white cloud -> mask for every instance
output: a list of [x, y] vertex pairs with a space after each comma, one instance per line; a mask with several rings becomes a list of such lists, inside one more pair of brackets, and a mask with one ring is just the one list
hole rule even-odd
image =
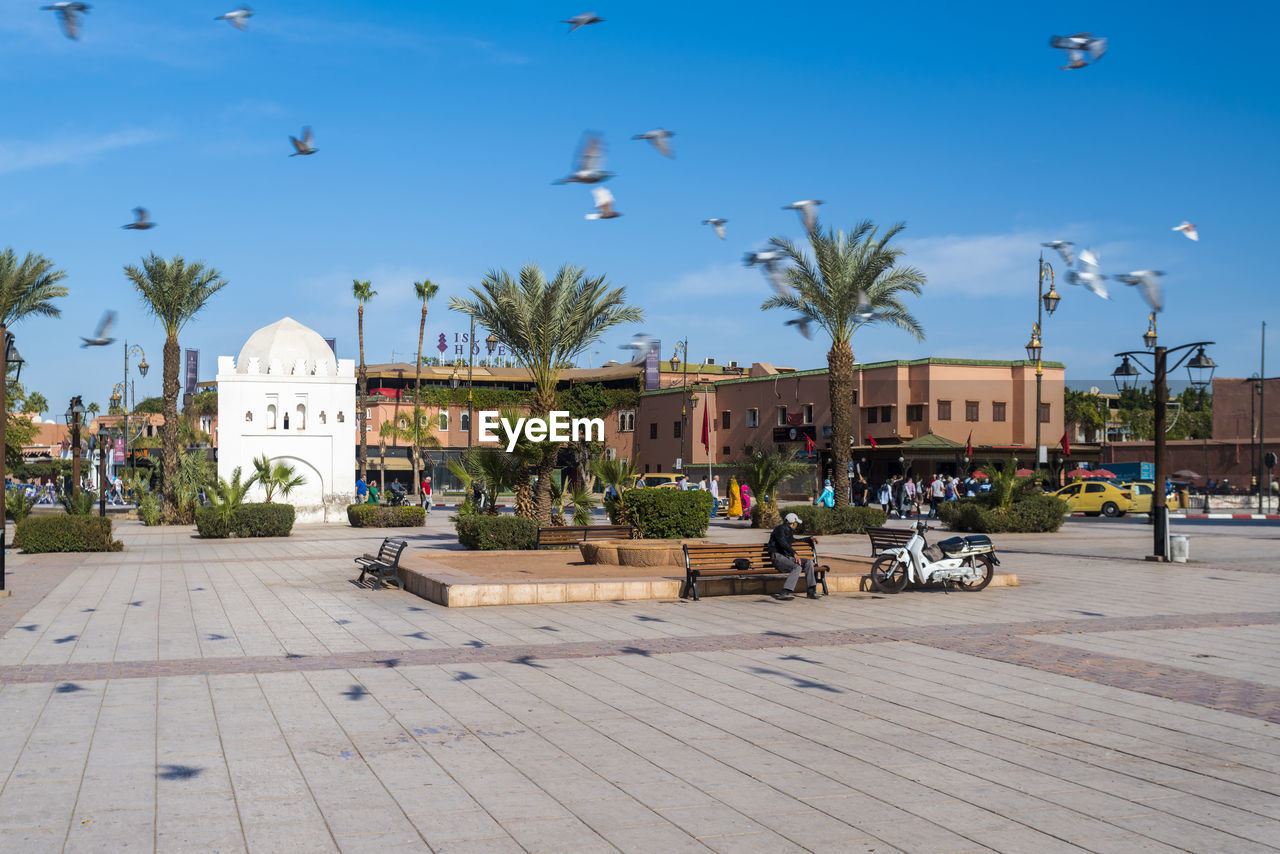
[[920, 268], [927, 276], [929, 293], [986, 296], [1028, 293], [1028, 282], [1034, 284], [1037, 271], [1036, 260], [1041, 248], [1039, 244], [1049, 239], [1039, 233], [1016, 232], [1008, 234], [962, 235], [901, 239], [900, 244], [906, 251], [905, 262]]
[[16, 172], [36, 168], [86, 162], [108, 152], [145, 145], [161, 139], [162, 135], [154, 131], [142, 129], [126, 129], [95, 137], [63, 135], [42, 141], [0, 141], [0, 173]]

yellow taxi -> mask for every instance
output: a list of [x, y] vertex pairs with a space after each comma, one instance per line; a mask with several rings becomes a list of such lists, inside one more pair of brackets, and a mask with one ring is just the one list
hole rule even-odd
[[644, 487], [655, 488], [677, 488], [678, 482], [681, 477], [680, 473], [646, 473], [638, 476], [635, 486], [638, 488]]
[[[1152, 496], [1154, 488], [1152, 483], [1141, 482], [1121, 483], [1119, 488], [1131, 492], [1133, 505], [1132, 512], [1150, 514], [1152, 506]], [[1166, 505], [1171, 511], [1179, 508], [1177, 494], [1166, 497]]]
[[1104, 515], [1110, 517], [1122, 516], [1133, 509], [1133, 493], [1127, 489], [1120, 488], [1108, 482], [1091, 480], [1069, 484], [1051, 494], [1066, 501], [1070, 512], [1082, 512], [1087, 516]]

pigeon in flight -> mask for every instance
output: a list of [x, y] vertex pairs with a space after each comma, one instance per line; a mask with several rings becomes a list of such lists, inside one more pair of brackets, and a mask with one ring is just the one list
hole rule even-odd
[[631, 342], [620, 346], [619, 349], [630, 350], [634, 352], [633, 358], [642, 357], [647, 354], [653, 345], [653, 339], [643, 333], [636, 333], [633, 337]]
[[784, 325], [791, 326], [796, 326], [801, 335], [807, 339], [811, 339], [811, 334], [810, 325], [813, 318], [806, 316], [802, 316], [786, 321]]
[[785, 210], [795, 210], [799, 211], [803, 221], [806, 232], [813, 232], [817, 225], [817, 216], [816, 207], [824, 203], [819, 200], [801, 200], [788, 205], [783, 208]]
[[313, 137], [311, 127], [303, 127], [301, 140], [290, 135], [290, 140], [296, 152], [288, 156], [301, 156], [312, 155], [319, 150], [313, 146]]
[[586, 220], [599, 220], [616, 218], [622, 215], [613, 209], [614, 201], [614, 196], [605, 186], [591, 187], [591, 191], [597, 211], [585, 215]]
[[82, 348], [112, 345], [115, 339], [109, 336], [116, 319], [116, 313], [108, 309], [101, 318], [97, 328], [91, 337], [82, 337]]
[[1172, 230], [1182, 232], [1188, 238], [1193, 241], [1198, 241], [1199, 237], [1196, 225], [1184, 220], [1181, 225], [1172, 228]]
[[781, 253], [775, 250], [764, 250], [766, 251], [748, 253], [744, 259], [744, 265], [749, 266], [762, 266], [770, 284], [780, 296], [786, 296], [790, 291], [790, 286], [785, 274]]
[[91, 5], [75, 0], [60, 0], [50, 5], [41, 7], [41, 9], [53, 11], [57, 14], [62, 28], [66, 36], [71, 39], [78, 39], [80, 20], [80, 16], [90, 10]]
[[720, 218], [708, 218], [701, 223], [704, 225], [712, 225], [718, 237], [722, 240], [726, 238], [725, 225], [728, 219]]
[[1059, 253], [1068, 267], [1074, 264], [1075, 258], [1073, 249], [1075, 244], [1069, 241], [1059, 240], [1055, 240], [1041, 244], [1041, 246], [1055, 250]]
[[1078, 270], [1069, 272], [1067, 278], [1068, 284], [1082, 286], [1103, 299], [1110, 298], [1104, 282], [1104, 277], [1100, 272], [1100, 267], [1097, 257], [1089, 248], [1080, 253], [1080, 266]]
[[587, 132], [584, 136], [576, 155], [572, 173], [566, 177], [552, 183], [556, 184], [575, 183], [595, 184], [608, 179], [614, 174], [604, 170], [606, 153], [603, 137], [595, 133]]
[[1131, 286], [1140, 287], [1142, 295], [1154, 312], [1161, 312], [1163, 307], [1162, 288], [1159, 278], [1164, 275], [1161, 271], [1142, 270], [1116, 275], [1112, 278]]
[[663, 155], [669, 158], [673, 157], [673, 155], [669, 141], [670, 137], [674, 136], [673, 132], [658, 128], [659, 129], [650, 130], [632, 137], [633, 140], [647, 140]]
[[133, 211], [135, 218], [134, 222], [122, 226], [123, 229], [132, 230], [148, 230], [154, 227], [156, 223], [150, 220], [148, 210], [142, 207], [135, 207]]
[[567, 23], [571, 24], [570, 33], [581, 27], [588, 26], [605, 21], [593, 13], [584, 13], [576, 15], [569, 19], [562, 21], [562, 23]]
[[868, 294], [865, 290], [861, 290], [859, 296], [859, 302], [854, 314], [857, 320], [863, 323], [867, 323], [878, 320], [884, 316], [884, 313], [873, 310]]
[[[1107, 49], [1107, 39], [1102, 37], [1094, 37], [1091, 33], [1084, 32], [1065, 37], [1053, 36], [1050, 40], [1050, 46], [1056, 49], [1062, 49], [1068, 51], [1068, 64], [1061, 70], [1074, 70], [1082, 68], [1100, 59], [1105, 53]], [[1084, 59], [1087, 52], [1089, 59]]]
[[247, 29], [247, 19], [255, 14], [250, 7], [243, 6], [235, 10], [224, 14], [214, 19], [227, 21], [238, 30], [243, 31]]

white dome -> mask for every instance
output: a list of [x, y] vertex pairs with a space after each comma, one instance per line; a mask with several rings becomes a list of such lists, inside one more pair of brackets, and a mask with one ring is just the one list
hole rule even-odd
[[335, 375], [336, 355], [322, 336], [288, 316], [254, 332], [243, 346], [236, 361], [236, 373], [243, 374], [251, 372], [253, 360], [257, 360], [256, 372], [289, 375]]

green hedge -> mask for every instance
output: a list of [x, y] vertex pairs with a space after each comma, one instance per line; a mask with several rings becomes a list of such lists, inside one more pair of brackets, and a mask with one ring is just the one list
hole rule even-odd
[[403, 506], [395, 507], [365, 504], [348, 505], [347, 512], [349, 523], [354, 527], [420, 527], [425, 525], [426, 509], [419, 506]]
[[531, 550], [536, 548], [538, 525], [535, 520], [513, 516], [456, 515], [450, 518], [454, 522], [459, 542], [468, 549], [477, 550]]
[[863, 533], [867, 527], [880, 527], [886, 523], [886, 514], [880, 508], [851, 506], [830, 508], [822, 506], [797, 506], [782, 508], [780, 512], [787, 513], [795, 513], [802, 521], [802, 533], [806, 535], [820, 535], [852, 533], [857, 534]]
[[195, 513], [195, 523], [200, 536], [206, 538], [225, 538], [233, 535], [244, 538], [259, 537], [278, 537], [289, 536], [295, 520], [295, 508], [289, 504], [267, 503], [252, 503], [235, 506], [229, 517], [217, 506], [198, 507]]
[[990, 501], [983, 498], [969, 498], [941, 503], [938, 508], [938, 518], [955, 531], [981, 533], [1032, 533], [1055, 532], [1059, 530], [1068, 512], [1066, 501], [1050, 495], [1027, 495], [1020, 498], [1008, 509], [993, 507]]
[[17, 524], [13, 545], [27, 553], [68, 552], [111, 552], [123, 550], [123, 543], [112, 539], [112, 522], [109, 518], [90, 516], [44, 515], [27, 518]]
[[629, 522], [639, 530], [639, 537], [647, 539], [671, 539], [703, 537], [709, 524], [713, 500], [710, 491], [652, 488], [625, 490], [622, 497], [623, 509]]

